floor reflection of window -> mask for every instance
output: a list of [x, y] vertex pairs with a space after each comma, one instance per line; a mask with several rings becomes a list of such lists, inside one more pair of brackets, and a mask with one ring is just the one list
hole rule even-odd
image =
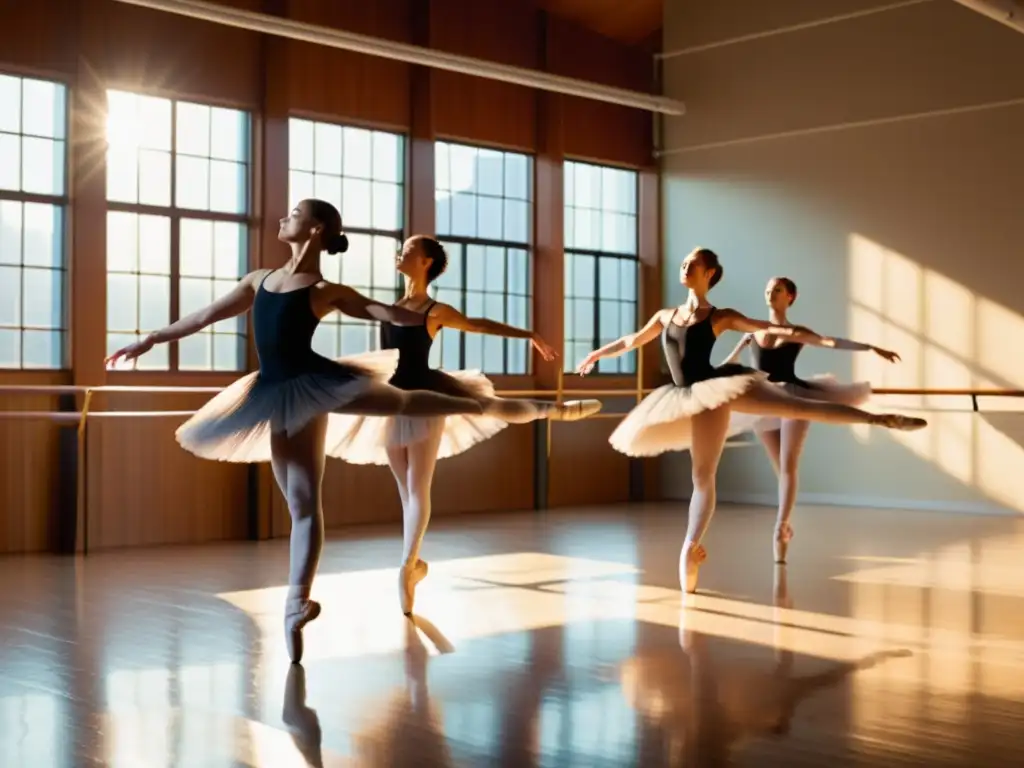
[[67, 756], [67, 748], [71, 742], [66, 735], [68, 731], [64, 709], [66, 700], [61, 697], [42, 693], [25, 693], [27, 694], [0, 697], [0, 766], [7, 768], [28, 768], [72, 765]]

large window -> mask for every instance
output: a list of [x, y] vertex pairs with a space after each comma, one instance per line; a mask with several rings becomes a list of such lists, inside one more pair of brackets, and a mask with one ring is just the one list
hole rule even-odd
[[[576, 162], [566, 162], [564, 175], [565, 205], [565, 368], [570, 371], [592, 350], [636, 330], [638, 306], [637, 190], [638, 176], [636, 172]], [[631, 352], [621, 357], [601, 360], [596, 368], [599, 373], [633, 373], [636, 369], [636, 352]]]
[[[392, 303], [398, 298], [399, 280], [394, 261], [402, 243], [404, 224], [404, 137], [397, 134], [292, 118], [289, 125], [289, 206], [307, 198], [320, 198], [335, 205], [341, 213], [350, 246], [346, 254], [322, 254], [321, 269], [326, 279], [348, 285], [366, 295], [383, 302]], [[335, 313], [320, 324], [314, 337], [314, 347], [319, 353], [329, 357], [361, 353], [378, 347], [379, 326]]]
[[[111, 90], [108, 95], [107, 140], [107, 349], [111, 352], [199, 309], [231, 290], [248, 269], [250, 117], [243, 111]], [[238, 317], [220, 322], [187, 339], [157, 347], [137, 361], [139, 369], [239, 371], [245, 368], [245, 318]]]
[[61, 83], [0, 74], [0, 368], [31, 369], [59, 369], [65, 366], [66, 312], [66, 269], [64, 223], [64, 207], [67, 200], [66, 183], [67, 88]]
[[[532, 157], [522, 154], [437, 142], [435, 171], [436, 231], [449, 253], [449, 269], [437, 280], [437, 299], [472, 317], [482, 317], [524, 328], [532, 326], [530, 265], [532, 180]], [[526, 340], [457, 332], [444, 329], [432, 349], [432, 363], [451, 369], [478, 369], [490, 373], [522, 374], [529, 373], [530, 345]]]

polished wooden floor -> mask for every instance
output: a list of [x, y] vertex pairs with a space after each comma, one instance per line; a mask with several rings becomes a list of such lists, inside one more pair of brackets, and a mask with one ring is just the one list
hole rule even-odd
[[308, 630], [304, 666], [288, 665], [280, 628], [287, 550], [285, 541], [98, 553], [87, 558], [13, 557], [0, 560], [0, 764], [3, 768], [270, 766], [866, 766], [1021, 766], [1024, 755], [1024, 519], [821, 508], [799, 508], [789, 566], [772, 566], [770, 509], [722, 507], [712, 527], [699, 595], [682, 598], [675, 573], [686, 512], [677, 504], [439, 519], [424, 548], [433, 572], [420, 588], [415, 625], [399, 613], [396, 590], [397, 529], [355, 528], [330, 538], [315, 591], [325, 612]]

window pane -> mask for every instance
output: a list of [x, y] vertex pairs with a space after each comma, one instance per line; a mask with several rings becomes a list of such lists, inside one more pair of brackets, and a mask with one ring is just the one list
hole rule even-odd
[[451, 234], [464, 237], [477, 237], [477, 198], [473, 195], [466, 193], [456, 193], [452, 201], [451, 228]]
[[210, 209], [219, 212], [241, 214], [247, 210], [246, 170], [244, 165], [238, 163], [214, 160], [210, 164]]
[[353, 234], [349, 236], [350, 247], [341, 264], [341, 282], [359, 289], [369, 289], [372, 284], [372, 269], [371, 265], [372, 253], [372, 240], [370, 236]]
[[390, 230], [399, 230], [401, 218], [400, 213], [401, 201], [399, 197], [401, 189], [397, 184], [373, 182], [373, 218], [372, 225], [375, 229]]
[[514, 375], [527, 374], [529, 369], [529, 357], [531, 349], [531, 344], [524, 339], [510, 339], [506, 341], [507, 347], [508, 363], [505, 372]]
[[501, 240], [503, 235], [502, 216], [502, 202], [501, 198], [485, 197], [478, 197], [477, 201], [478, 207], [478, 221], [477, 230], [479, 238], [491, 240]]
[[114, 211], [110, 211], [107, 215], [107, 271], [112, 272], [133, 272], [138, 270], [138, 218], [136, 214]]
[[248, 143], [248, 115], [244, 112], [236, 110], [220, 108], [214, 108], [211, 113], [211, 154], [213, 158], [241, 163], [247, 163], [249, 158]]
[[515, 200], [506, 200], [504, 204], [505, 214], [505, 240], [512, 242], [525, 243], [529, 241], [530, 223], [530, 209], [528, 203]]
[[214, 369], [220, 371], [240, 371], [245, 369], [245, 356], [244, 337], [236, 334], [215, 334], [213, 346], [214, 360]]
[[63, 284], [61, 271], [52, 269], [25, 268], [22, 275], [22, 289], [26, 298], [23, 313], [23, 325], [30, 327], [59, 329], [63, 327]]
[[107, 331], [135, 332], [138, 326], [138, 311], [137, 278], [132, 275], [112, 273], [107, 274]]
[[198, 278], [181, 278], [179, 282], [179, 317], [183, 317], [202, 309], [213, 302], [213, 284], [211, 280]]
[[20, 190], [21, 184], [21, 158], [20, 139], [16, 136], [5, 134], [0, 134], [0, 189], [4, 189], [16, 191]]
[[22, 264], [22, 204], [14, 201], [0, 201], [0, 264]]
[[210, 156], [211, 146], [211, 109], [203, 105], [184, 102], [178, 102], [177, 107], [176, 150], [179, 154], [192, 155], [206, 158]]
[[169, 152], [153, 150], [140, 150], [137, 155], [138, 193], [138, 202], [149, 205], [162, 206], [169, 206], [171, 201], [171, 156]]
[[139, 270], [143, 273], [163, 275], [170, 275], [170, 252], [171, 248], [170, 221], [169, 217], [150, 215], [140, 215], [138, 223], [139, 231]]
[[314, 134], [313, 123], [309, 121], [291, 118], [288, 125], [289, 137], [289, 167], [295, 171], [303, 171], [312, 172], [314, 168]]
[[340, 126], [324, 123], [316, 123], [314, 128], [315, 136], [313, 163], [313, 169], [318, 173], [342, 176], [342, 153], [343, 147], [342, 130]]
[[216, 222], [213, 227], [214, 241], [214, 266], [213, 275], [219, 278], [232, 278], [235, 282], [246, 273], [248, 260], [246, 251], [247, 241], [245, 225], [231, 222]]
[[33, 79], [25, 79], [22, 83], [22, 94], [23, 106], [21, 130], [24, 134], [63, 140], [66, 134], [66, 89], [64, 85], [56, 82]]
[[341, 212], [345, 226], [352, 227], [368, 228], [373, 225], [371, 213], [372, 188], [370, 182], [365, 180], [346, 177], [343, 182], [342, 200], [343, 204]]
[[596, 288], [595, 281], [596, 257], [583, 254], [572, 254], [573, 262], [574, 280], [572, 288], [572, 295], [582, 297], [594, 297]]
[[1, 266], [0, 271], [0, 326], [7, 326], [20, 327], [22, 324], [21, 320], [22, 310], [21, 306], [22, 286], [21, 268], [17, 267]]
[[344, 211], [342, 203], [343, 196], [342, 187], [342, 177], [318, 173], [314, 175], [313, 187], [308, 194], [295, 197], [291, 205], [296, 205], [306, 197], [314, 197], [332, 204], [343, 216], [343, 222], [347, 227], [350, 223], [344, 219]]
[[475, 245], [471, 245], [467, 247], [466, 263], [466, 289], [473, 291], [482, 291], [485, 287], [486, 274], [485, 251], [483, 247]]
[[515, 153], [505, 153], [505, 172], [504, 176], [505, 186], [505, 196], [512, 199], [525, 200], [531, 199], [529, 173], [530, 169], [529, 156]]
[[450, 172], [450, 153], [448, 144], [441, 142], [435, 142], [435, 189], [439, 191], [447, 191], [451, 189]]
[[146, 275], [140, 275], [139, 280], [139, 331], [145, 334], [159, 329], [169, 324], [170, 316], [170, 278]]
[[477, 157], [477, 177], [476, 190], [479, 194], [500, 198], [503, 194], [503, 184], [504, 168], [503, 153], [486, 149], [481, 149]]
[[508, 249], [508, 290], [510, 294], [526, 295], [530, 293], [529, 278], [529, 266], [526, 251], [518, 249]]
[[22, 139], [21, 150], [22, 172], [22, 190], [30, 193], [50, 195], [62, 195], [64, 188], [64, 143], [41, 138], [26, 137]]
[[212, 276], [213, 270], [213, 222], [193, 219], [182, 219], [180, 224], [179, 245], [179, 271], [181, 276], [198, 276], [203, 277]]
[[26, 265], [53, 267], [63, 267], [63, 210], [60, 206], [37, 203], [25, 203], [23, 207], [23, 260]]
[[201, 332], [192, 336], [181, 339], [178, 343], [179, 369], [184, 370], [208, 370], [212, 368], [213, 358], [213, 338], [211, 333]]
[[59, 331], [25, 330], [22, 337], [22, 367], [26, 369], [62, 369], [63, 334]]
[[619, 266], [618, 259], [605, 257], [598, 260], [599, 272], [599, 295], [604, 299], [630, 298], [628, 295], [624, 296], [620, 296]]
[[16, 330], [0, 328], [0, 367], [7, 368], [17, 368], [21, 366], [21, 333]]
[[[314, 197], [314, 177], [312, 173], [292, 171], [289, 175], [288, 211], [293, 206], [303, 199]], [[340, 183], [339, 185], [338, 197], [340, 202]]]
[[138, 154], [136, 149], [116, 149], [112, 147], [107, 153], [107, 199], [111, 201], [130, 203], [138, 203]]
[[387, 289], [397, 286], [398, 280], [398, 275], [395, 263], [396, 259], [396, 254], [399, 248], [399, 243], [393, 239], [378, 236], [373, 238], [373, 266], [372, 285], [378, 289], [385, 289], [389, 302], [393, 302], [396, 298], [393, 291]]
[[176, 181], [176, 203], [179, 207], [197, 210], [208, 210], [210, 206], [210, 163], [209, 159], [178, 155], [176, 159], [177, 172]]
[[347, 177], [367, 180], [371, 178], [372, 154], [372, 145], [371, 134], [369, 130], [346, 127], [343, 132], [344, 138], [344, 148], [343, 152], [344, 166], [344, 175]]
[[332, 321], [325, 321], [320, 324], [314, 333], [312, 346], [314, 351], [321, 355], [332, 359], [340, 356], [338, 345], [339, 343], [339, 333], [340, 325]]
[[377, 131], [373, 135], [373, 159], [372, 176], [375, 180], [380, 181], [399, 183], [403, 181], [404, 175], [403, 171], [404, 161], [402, 154], [402, 143], [398, 135]]
[[17, 134], [21, 131], [21, 78], [0, 74], [0, 131]]

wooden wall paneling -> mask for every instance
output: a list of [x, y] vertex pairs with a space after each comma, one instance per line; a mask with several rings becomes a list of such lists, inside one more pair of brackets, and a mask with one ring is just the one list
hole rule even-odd
[[[536, 137], [536, 93], [530, 88], [436, 69], [433, 74], [433, 97], [436, 133], [440, 137], [470, 143], [490, 145], [527, 152], [534, 152]], [[539, 14], [534, 8], [514, 3], [487, 3], [476, 0], [431, 0], [430, 5], [430, 46], [441, 50], [527, 68], [540, 68], [537, 21]]]
[[[652, 116], [649, 112], [576, 97], [566, 97], [565, 114], [566, 155], [570, 157], [645, 168], [653, 163]], [[646, 91], [652, 90], [654, 73], [653, 56], [643, 49], [632, 49], [567, 22], [552, 19], [549, 70], [556, 74], [589, 80], [613, 86]]]
[[[408, 97], [412, 67], [403, 62], [296, 41], [287, 40], [287, 65], [275, 62], [274, 66], [283, 66], [288, 73], [289, 108], [296, 113], [341, 122], [373, 125], [377, 127], [404, 130], [410, 125], [410, 105]], [[287, 0], [288, 16], [293, 19], [401, 42], [410, 42], [413, 36], [412, 19], [414, 0], [379, 0], [375, 2], [360, 0]]]
[[44, 76], [73, 77], [76, 70], [76, 31], [77, 13], [68, 8], [68, 0], [33, 0], [33, 2], [6, 2], [2, 4], [2, 22], [0, 26], [0, 69]]

